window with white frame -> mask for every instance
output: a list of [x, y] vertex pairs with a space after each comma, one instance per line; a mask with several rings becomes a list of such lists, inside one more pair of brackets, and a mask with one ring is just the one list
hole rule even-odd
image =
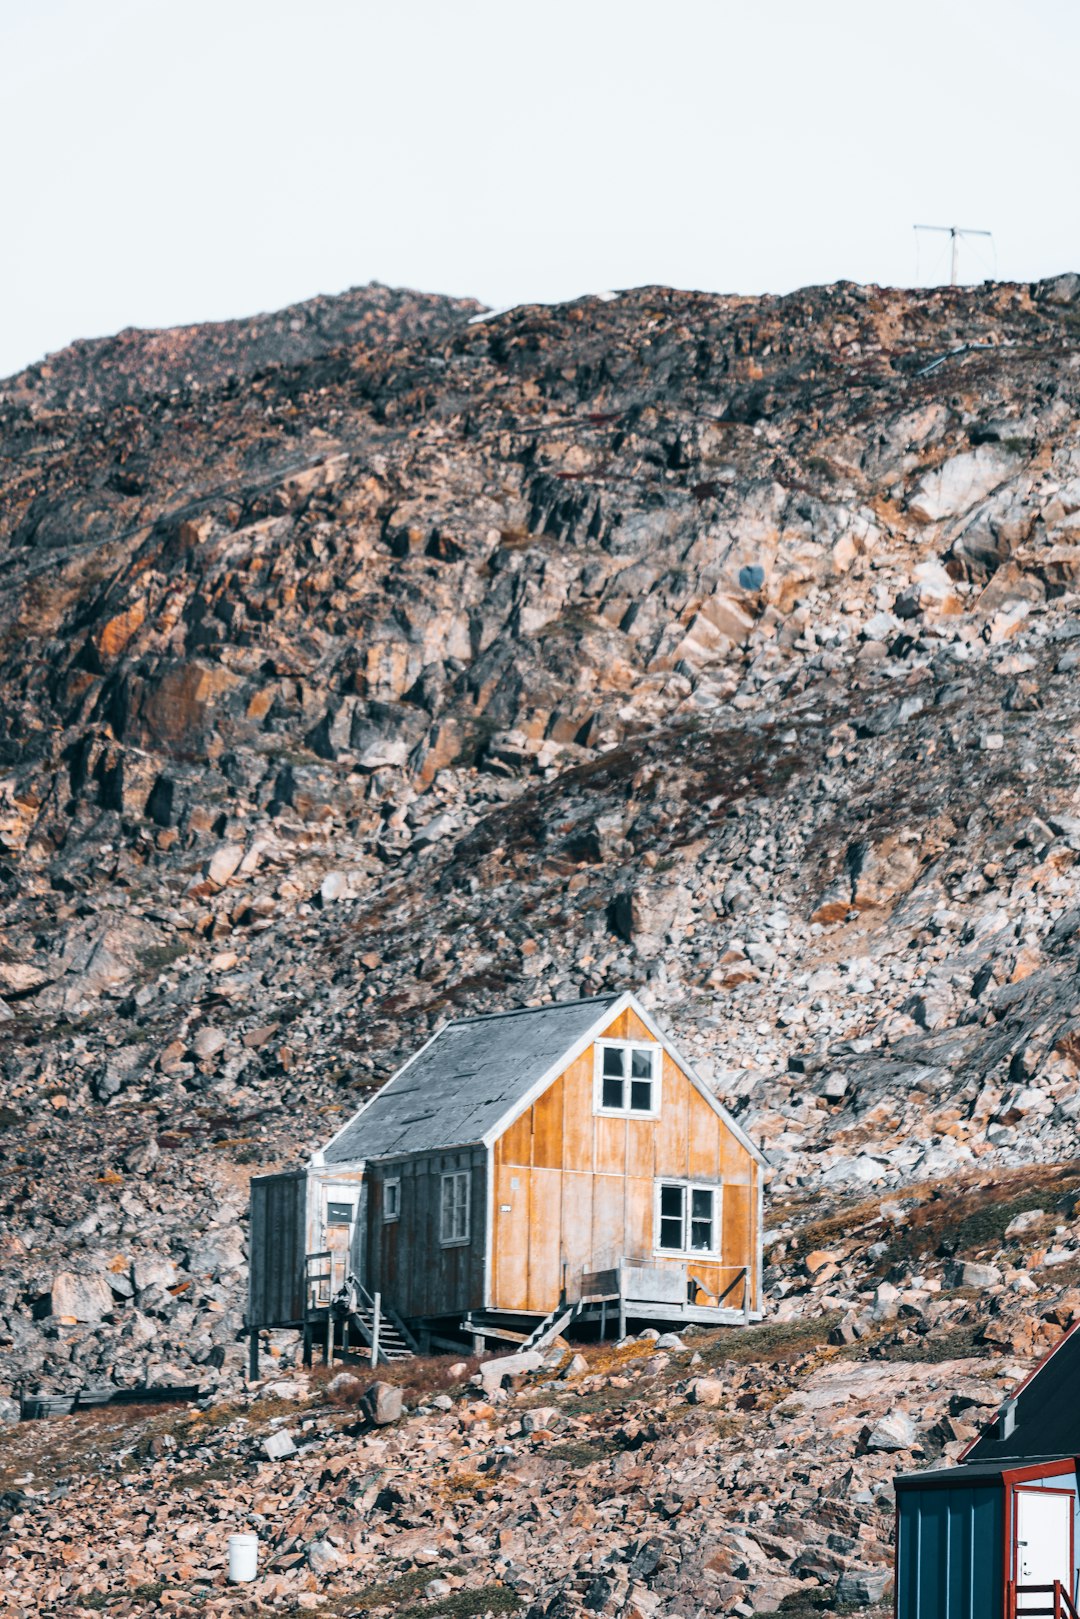
[[603, 1041], [596, 1044], [595, 1111], [602, 1114], [631, 1117], [658, 1117], [660, 1109], [660, 1047], [652, 1044], [623, 1041]]
[[441, 1178], [441, 1199], [440, 1240], [443, 1246], [467, 1243], [469, 1239], [470, 1221], [470, 1171], [464, 1170], [443, 1174]]
[[656, 1188], [655, 1249], [659, 1253], [689, 1256], [714, 1255], [718, 1250], [718, 1188], [689, 1182], [665, 1180], [658, 1182]]
[[386, 1179], [383, 1184], [383, 1222], [387, 1223], [398, 1220], [400, 1215], [400, 1178], [395, 1178]]

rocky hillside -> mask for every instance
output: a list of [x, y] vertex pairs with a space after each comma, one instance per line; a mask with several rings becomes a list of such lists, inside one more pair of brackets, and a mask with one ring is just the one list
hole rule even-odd
[[435, 330], [450, 329], [479, 314], [485, 307], [473, 300], [421, 294], [372, 283], [334, 297], [317, 297], [273, 313], [250, 318], [154, 331], [128, 329], [112, 337], [78, 341], [0, 383], [0, 398], [28, 409], [36, 418], [55, 410], [107, 410], [122, 404], [137, 404], [156, 394], [196, 392], [245, 382], [258, 373], [319, 358], [345, 345], [400, 343]]
[[[1067, 1321], [1080, 1271], [1074, 1164], [1080, 1093], [1080, 697], [1080, 276], [916, 294], [843, 285], [777, 298], [725, 298], [653, 289], [470, 320], [476, 305], [371, 289], [254, 322], [79, 346], [0, 388], [0, 829], [2, 1134], [0, 1336], [5, 1394], [188, 1381], [239, 1398], [247, 1177], [301, 1158], [447, 1014], [636, 985], [770, 1155], [772, 1325], [808, 1335], [807, 1380], [833, 1355], [863, 1371], [959, 1356], [962, 1377], [1007, 1375]], [[863, 1511], [820, 1534], [833, 1559], [800, 1567], [770, 1541], [723, 1571], [726, 1612], [753, 1613], [772, 1600], [833, 1601], [841, 1566], [885, 1566], [887, 1471], [961, 1441], [893, 1415], [888, 1467], [860, 1474], [872, 1422], [823, 1437], [807, 1424], [768, 1475]], [[685, 1615], [678, 1588], [650, 1575], [591, 1604], [592, 1612]], [[591, 1577], [620, 1488], [613, 1462], [594, 1519], [561, 1546]], [[731, 1512], [757, 1512], [761, 1489], [736, 1433], [724, 1478]], [[524, 1605], [587, 1600], [554, 1566]], [[759, 1348], [765, 1392], [794, 1384]], [[389, 1522], [418, 1533], [407, 1491]]]

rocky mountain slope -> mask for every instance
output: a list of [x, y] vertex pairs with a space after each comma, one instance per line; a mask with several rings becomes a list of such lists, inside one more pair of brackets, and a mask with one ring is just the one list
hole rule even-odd
[[373, 283], [333, 297], [319, 296], [268, 315], [161, 330], [127, 329], [109, 338], [80, 340], [0, 383], [0, 397], [39, 416], [52, 410], [106, 410], [124, 404], [136, 404], [153, 395], [203, 390], [237, 384], [265, 371], [316, 359], [345, 345], [399, 343], [427, 332], [452, 328], [479, 314], [485, 306], [471, 300], [416, 293]]
[[[0, 389], [0, 829], [2, 1130], [0, 1333], [5, 1393], [195, 1381], [235, 1397], [241, 1372], [246, 1182], [251, 1172], [299, 1160], [445, 1015], [635, 984], [770, 1154], [772, 1325], [811, 1334], [804, 1381], [831, 1355], [862, 1369], [960, 1355], [964, 1376], [995, 1377], [1045, 1345], [1068, 1319], [1080, 1264], [1072, 1178], [1080, 1097], [1078, 667], [1080, 663], [1080, 277], [1047, 283], [910, 293], [841, 285], [778, 298], [722, 298], [655, 288], [470, 321], [475, 305], [368, 289], [320, 305], [298, 334], [288, 310], [253, 350], [238, 325], [67, 353]], [[855, 1485], [866, 1423], [826, 1440], [807, 1427], [769, 1475], [866, 1509], [833, 1532], [882, 1567], [889, 1533], [885, 1470]], [[767, 1570], [724, 1571], [727, 1612], [808, 1595], [834, 1599], [839, 1565], [798, 1572], [769, 1544]], [[889, 1467], [960, 1441], [898, 1426]], [[688, 1612], [663, 1579], [634, 1595], [641, 1617]], [[542, 1602], [586, 1600], [553, 1569]], [[595, 1611], [625, 1611], [619, 1581]], [[753, 1471], [736, 1432], [730, 1466]]]

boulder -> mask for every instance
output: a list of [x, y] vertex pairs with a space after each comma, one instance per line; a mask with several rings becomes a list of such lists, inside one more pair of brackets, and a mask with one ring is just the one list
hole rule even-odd
[[898, 1408], [889, 1412], [875, 1423], [866, 1439], [866, 1449], [873, 1451], [889, 1452], [910, 1449], [916, 1444], [916, 1429], [914, 1419], [909, 1412]]
[[207, 878], [216, 885], [223, 886], [236, 872], [243, 858], [244, 850], [242, 844], [228, 843], [219, 846], [205, 864], [204, 871]]
[[188, 1244], [185, 1268], [194, 1275], [215, 1275], [236, 1272], [244, 1262], [242, 1240], [238, 1230], [228, 1228], [204, 1232]]
[[309, 1568], [318, 1576], [330, 1574], [340, 1566], [343, 1560], [342, 1555], [328, 1540], [318, 1538], [307, 1547], [306, 1558]]
[[688, 1399], [694, 1404], [712, 1407], [720, 1405], [727, 1395], [726, 1385], [721, 1379], [705, 1376], [692, 1379], [687, 1389]]
[[530, 1434], [543, 1430], [549, 1431], [559, 1426], [564, 1420], [562, 1412], [558, 1408], [549, 1406], [538, 1406], [525, 1411], [522, 1416], [521, 1423], [523, 1433]]
[[967, 1287], [977, 1289], [988, 1288], [1000, 1284], [1002, 1280], [1002, 1272], [992, 1264], [967, 1261], [956, 1261], [949, 1268], [948, 1276], [949, 1284], [954, 1287]]
[[1018, 459], [1002, 447], [994, 445], [983, 445], [955, 456], [923, 475], [909, 498], [908, 508], [916, 516], [930, 522], [963, 515], [982, 500], [1012, 472]]
[[53, 1279], [50, 1296], [51, 1313], [54, 1317], [84, 1323], [98, 1322], [114, 1308], [113, 1292], [106, 1278], [99, 1275], [79, 1275], [72, 1272], [60, 1272]]
[[266, 1457], [271, 1460], [280, 1460], [288, 1458], [296, 1453], [296, 1447], [291, 1433], [283, 1429], [270, 1434], [262, 1443], [262, 1448]]
[[391, 1425], [401, 1417], [403, 1408], [403, 1396], [400, 1388], [384, 1381], [376, 1381], [368, 1389], [364, 1397], [363, 1404], [365, 1411], [372, 1423], [378, 1426]]
[[479, 1380], [485, 1394], [489, 1396], [502, 1387], [506, 1379], [513, 1378], [522, 1374], [536, 1371], [542, 1366], [543, 1356], [536, 1350], [528, 1350], [499, 1357], [484, 1363], [479, 1369]]
[[846, 1607], [858, 1610], [878, 1604], [883, 1600], [892, 1583], [892, 1573], [886, 1569], [852, 1567], [845, 1570], [837, 1583], [836, 1594], [838, 1603]]

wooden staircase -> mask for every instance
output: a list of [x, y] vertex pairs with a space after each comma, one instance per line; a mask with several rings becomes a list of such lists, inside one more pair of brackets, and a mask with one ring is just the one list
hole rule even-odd
[[522, 1351], [539, 1349], [547, 1346], [581, 1315], [586, 1306], [586, 1300], [579, 1300], [572, 1304], [558, 1306], [546, 1315], [522, 1342], [520, 1347]]
[[350, 1327], [354, 1327], [363, 1341], [369, 1347], [372, 1365], [400, 1362], [415, 1358], [419, 1347], [401, 1318], [382, 1298], [381, 1293], [369, 1294], [355, 1277], [349, 1276], [348, 1283], [351, 1305], [346, 1318]]

